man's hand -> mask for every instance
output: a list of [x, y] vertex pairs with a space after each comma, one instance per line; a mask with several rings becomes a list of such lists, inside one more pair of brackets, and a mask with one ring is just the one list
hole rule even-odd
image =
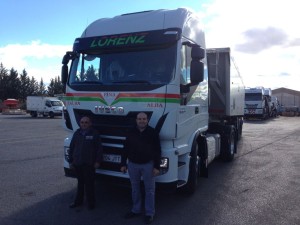
[[122, 166], [120, 170], [122, 171], [120, 172], [126, 173], [127, 171], [127, 167], [126, 166]]
[[160, 174], [160, 171], [158, 169], [154, 168], [153, 169], [153, 176], [156, 176]]

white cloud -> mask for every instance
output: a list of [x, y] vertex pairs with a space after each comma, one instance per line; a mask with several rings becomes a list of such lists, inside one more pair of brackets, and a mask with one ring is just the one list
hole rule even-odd
[[11, 44], [1, 47], [0, 48], [0, 62], [2, 62], [5, 68], [9, 69], [13, 68], [20, 73], [25, 69], [27, 72], [29, 77], [35, 77], [35, 79], [39, 81], [43, 78], [44, 83], [49, 83], [50, 79], [56, 77], [60, 75], [61, 62], [62, 58], [66, 51], [72, 49], [72, 46], [56, 45], [52, 45], [44, 43], [38, 40], [39, 41], [32, 41], [31, 43], [23, 45], [19, 44]]
[[[283, 1], [279, 0], [216, 0], [211, 3], [207, 3], [203, 11], [199, 12], [200, 18], [202, 18], [205, 25], [207, 47], [230, 47], [244, 80], [246, 86], [265, 86], [273, 88], [284, 87], [300, 91], [300, 52], [300, 29], [297, 29], [300, 18], [300, 14], [295, 0], [287, 0]], [[40, 41], [32, 41], [31, 43], [23, 45], [19, 44], [12, 44], [5, 46], [0, 46], [0, 60], [7, 69], [14, 67], [20, 74], [24, 68], [30, 77], [33, 76], [39, 81], [43, 75], [44, 82], [49, 82], [50, 78], [60, 75], [61, 65], [61, 60], [66, 51], [72, 50], [72, 46], [56, 45], [45, 44]]]
[[[254, 0], [250, 1], [232, 0], [216, 0], [211, 4], [206, 6], [204, 17], [206, 24], [206, 41], [208, 47], [230, 47], [243, 77], [246, 86], [264, 86], [273, 88], [284, 87], [290, 88], [296, 90], [300, 90], [299, 82], [300, 78], [300, 29], [297, 29], [300, 18], [299, 12], [294, 0], [287, 0], [283, 1], [277, 0]], [[200, 16], [203, 18], [203, 11]]]

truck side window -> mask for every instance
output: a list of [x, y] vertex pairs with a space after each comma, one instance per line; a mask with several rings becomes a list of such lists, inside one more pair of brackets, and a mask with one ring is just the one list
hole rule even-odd
[[183, 45], [181, 49], [181, 73], [180, 77], [181, 95], [181, 99], [180, 104], [182, 105], [186, 105], [189, 99], [189, 89], [187, 84], [191, 83], [190, 82], [190, 72], [191, 56], [191, 47], [184, 45]]
[[191, 47], [184, 45], [181, 49], [181, 84], [185, 84], [190, 83], [190, 72], [191, 54]]
[[44, 104], [48, 107], [51, 107], [51, 103], [48, 101]]

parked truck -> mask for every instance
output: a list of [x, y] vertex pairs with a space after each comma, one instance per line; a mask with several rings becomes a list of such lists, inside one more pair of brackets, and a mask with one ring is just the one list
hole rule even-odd
[[64, 106], [62, 101], [55, 97], [34, 96], [27, 96], [26, 107], [27, 105], [27, 110], [33, 118], [34, 117], [41, 116], [46, 117], [50, 116], [48, 117], [52, 118], [56, 116], [62, 116], [63, 109], [63, 105]]
[[135, 126], [136, 115], [142, 111], [148, 115], [149, 125], [155, 128], [159, 133], [162, 149], [162, 154], [160, 168], [160, 175], [156, 177], [157, 188], [165, 188], [169, 190], [176, 190], [180, 188], [188, 193], [193, 193], [196, 187], [198, 176], [208, 176], [208, 166], [216, 157], [220, 157], [226, 161], [232, 161], [237, 150], [237, 142], [242, 134], [244, 107], [244, 85], [238, 70], [232, 60], [229, 48], [206, 49], [204, 34], [201, 23], [194, 13], [184, 8], [172, 10], [155, 10], [122, 15], [111, 18], [99, 19], [89, 25], [84, 31], [81, 37], [76, 39], [73, 46], [73, 50], [66, 53], [62, 61], [62, 81], [65, 86], [65, 98], [66, 109], [64, 112], [65, 128], [72, 131], [70, 136], [64, 140], [64, 169], [66, 176], [73, 176], [69, 163], [69, 146], [72, 133], [79, 128], [79, 121], [82, 116], [87, 115], [91, 117], [94, 127], [100, 131], [104, 153], [102, 167], [96, 170], [97, 174], [115, 181], [128, 181], [128, 175], [120, 172], [121, 153], [128, 130]]
[[254, 118], [265, 119], [269, 118], [270, 111], [270, 107], [268, 97], [266, 96], [265, 89], [264, 87], [259, 87], [251, 88], [247, 87], [246, 89], [245, 87], [245, 102], [244, 115], [245, 119]]

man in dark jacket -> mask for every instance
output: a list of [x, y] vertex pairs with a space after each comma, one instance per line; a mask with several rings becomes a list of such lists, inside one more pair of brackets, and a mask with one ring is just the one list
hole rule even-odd
[[[145, 188], [145, 222], [148, 224], [152, 222], [155, 211], [155, 178], [159, 173], [161, 153], [161, 147], [158, 133], [153, 128], [148, 125], [148, 121], [147, 114], [142, 112], [138, 114], [136, 120], [137, 126], [129, 132], [125, 142], [122, 156], [121, 171], [124, 172], [128, 171], [130, 178], [132, 189], [132, 196], [133, 206], [130, 212], [125, 215], [125, 218], [132, 218], [141, 214], [142, 208], [142, 203], [140, 186], [141, 178], [142, 176]], [[126, 164], [128, 158], [128, 166]]]
[[80, 119], [80, 127], [73, 135], [70, 145], [70, 167], [75, 169], [76, 174], [78, 182], [77, 187], [77, 192], [76, 197], [74, 201], [70, 206], [70, 208], [74, 208], [82, 205], [84, 198], [84, 193], [86, 193], [86, 198], [88, 205], [88, 209], [92, 210], [95, 206], [95, 192], [94, 188], [95, 174], [95, 169], [99, 168], [100, 164], [102, 160], [102, 149], [101, 140], [98, 132], [92, 128], [91, 118], [85, 116]]

